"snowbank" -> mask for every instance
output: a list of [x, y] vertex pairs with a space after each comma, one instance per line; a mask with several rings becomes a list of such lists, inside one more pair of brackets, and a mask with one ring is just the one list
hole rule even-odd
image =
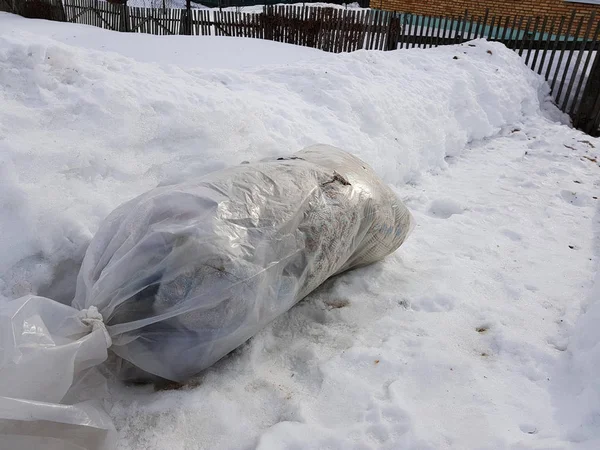
[[[181, 390], [161, 392], [112, 384], [111, 415], [117, 424], [122, 449], [205, 448], [464, 449], [569, 448], [577, 442], [590, 446], [599, 434], [594, 414], [598, 406], [592, 369], [599, 365], [593, 324], [597, 308], [591, 285], [597, 269], [595, 246], [599, 141], [547, 119], [540, 109], [548, 87], [504, 46], [477, 41], [469, 45], [434, 49], [333, 54], [252, 39], [148, 36], [113, 33], [89, 27], [20, 19], [0, 13], [0, 294], [10, 299], [32, 292], [69, 302], [81, 256], [100, 222], [120, 203], [156, 185], [175, 182], [249, 159], [290, 152], [317, 142], [339, 146], [366, 160], [405, 200], [420, 224], [402, 251], [379, 264], [336, 278], [252, 340]], [[570, 339], [584, 298], [591, 299], [579, 334]], [[590, 402], [578, 407], [565, 392], [570, 382], [574, 393]]]
[[[14, 174], [3, 180], [10, 213], [3, 215], [4, 230], [0, 245], [9, 249], [0, 260], [4, 296], [15, 297], [51, 282], [54, 265], [69, 258], [77, 260], [101, 220], [117, 205], [159, 183], [174, 181], [245, 160], [290, 151], [321, 141], [350, 150], [373, 165], [385, 180], [398, 185], [417, 178], [422, 171], [445, 166], [444, 157], [458, 154], [467, 142], [494, 134], [502, 125], [539, 110], [538, 92], [543, 83], [520, 64], [518, 57], [501, 46], [479, 41], [476, 46], [405, 52], [358, 52], [245, 71], [189, 69], [167, 64], [143, 63], [120, 55], [62, 44], [47, 35], [51, 26], [60, 34], [65, 25], [43, 22], [43, 34], [31, 34], [10, 26], [0, 39], [1, 112], [3, 172]], [[106, 35], [105, 45], [117, 40], [128, 53], [136, 47], [152, 48], [157, 60], [172, 47], [161, 48], [152, 37], [120, 34], [94, 29], [93, 35]], [[213, 52], [221, 56], [220, 45], [226, 50], [232, 40], [248, 55], [263, 59], [266, 41], [233, 39], [210, 39]], [[182, 46], [202, 45], [203, 37], [171, 37]], [[303, 56], [307, 49], [282, 45], [285, 49]], [[266, 58], [271, 64], [276, 56], [268, 51]], [[15, 20], [9, 15], [1, 15], [2, 22]]]
[[294, 46], [266, 40], [254, 40], [250, 49], [246, 40], [237, 38], [225, 38], [213, 36], [159, 36], [137, 33], [124, 34], [86, 25], [74, 24], [63, 26], [51, 21], [29, 20], [18, 16], [0, 12], [1, 33], [5, 36], [17, 36], [24, 32], [29, 32], [44, 36], [56, 41], [85, 49], [98, 50], [105, 52], [115, 52], [141, 62], [167, 64], [174, 64], [180, 67], [216, 69], [243, 69], [275, 64], [290, 64], [308, 60], [313, 60], [323, 56], [324, 52], [313, 48]]

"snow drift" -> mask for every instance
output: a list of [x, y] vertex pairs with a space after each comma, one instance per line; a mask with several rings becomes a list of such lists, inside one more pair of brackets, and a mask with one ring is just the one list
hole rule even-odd
[[[0, 220], [4, 231], [0, 243], [7, 250], [0, 259], [1, 293], [10, 298], [33, 292], [67, 300], [74, 293], [64, 286], [57, 290], [53, 280], [71, 277], [100, 221], [117, 205], [161, 183], [175, 182], [232, 164], [293, 151], [317, 143], [331, 144], [350, 151], [371, 165], [387, 182], [398, 185], [417, 178], [425, 170], [445, 167], [445, 156], [458, 155], [467, 142], [494, 134], [502, 125], [539, 110], [538, 92], [543, 83], [501, 45], [478, 42], [476, 46], [441, 48], [426, 52], [355, 52], [289, 65], [242, 71], [185, 69], [175, 66], [141, 63], [119, 55], [68, 46], [42, 36], [15, 31], [0, 37], [0, 103], [2, 200], [7, 206]], [[106, 40], [131, 38], [127, 35], [105, 32]], [[248, 40], [250, 46], [262, 42]], [[160, 46], [155, 55], [160, 60]]]

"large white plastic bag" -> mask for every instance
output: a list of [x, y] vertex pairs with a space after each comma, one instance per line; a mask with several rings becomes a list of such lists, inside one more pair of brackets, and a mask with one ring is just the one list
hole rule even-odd
[[[157, 188], [121, 206], [106, 219], [87, 250], [79, 276], [74, 307], [81, 309], [96, 306], [103, 316], [113, 342], [111, 351], [141, 370], [169, 380], [183, 381], [207, 367], [240, 345], [330, 277], [349, 268], [379, 260], [399, 247], [411, 229], [412, 219], [408, 211], [394, 194], [365, 163], [347, 153], [330, 146], [314, 146], [289, 157], [225, 169], [187, 183]], [[138, 376], [122, 372], [123, 377]]]

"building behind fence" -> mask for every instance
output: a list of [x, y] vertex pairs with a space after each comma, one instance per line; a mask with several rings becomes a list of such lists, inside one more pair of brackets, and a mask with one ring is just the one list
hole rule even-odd
[[255, 13], [200, 9], [141, 8], [95, 0], [0, 0], [0, 9], [15, 12], [24, 16], [93, 25], [110, 30], [165, 35], [203, 35], [232, 36], [265, 39], [312, 47], [332, 52], [348, 52], [360, 49], [377, 50], [390, 50], [412, 48], [425, 48], [462, 43], [477, 38], [484, 38], [502, 43], [519, 54], [527, 65], [547, 80], [558, 108], [570, 115], [575, 126], [591, 134], [600, 134], [600, 57], [597, 52], [600, 48], [600, 25], [594, 11], [587, 15], [572, 11], [567, 15], [557, 17], [543, 16], [538, 17], [498, 15], [486, 9], [479, 15], [467, 12], [451, 15], [427, 16], [370, 9], [347, 9], [304, 6], [266, 6], [261, 12]]
[[371, 0], [370, 7], [392, 11], [407, 12], [424, 16], [445, 16], [462, 15], [466, 9], [472, 14], [483, 16], [487, 10], [490, 15], [501, 16], [538, 16], [558, 19], [562, 16], [568, 16], [576, 5], [579, 14], [584, 18], [583, 29], [587, 26], [587, 20], [592, 12], [597, 13], [593, 25], [595, 26], [600, 18], [600, 1], [594, 0], [470, 0]]

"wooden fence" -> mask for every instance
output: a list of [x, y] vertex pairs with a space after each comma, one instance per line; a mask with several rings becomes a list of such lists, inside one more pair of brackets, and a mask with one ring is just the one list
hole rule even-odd
[[599, 134], [600, 122], [600, 56], [596, 56], [600, 46], [600, 25], [593, 27], [595, 13], [580, 15], [574, 10], [567, 18], [491, 16], [488, 12], [480, 16], [472, 16], [467, 11], [461, 16], [427, 17], [378, 10], [329, 8], [306, 6], [266, 6], [260, 14], [218, 10], [142, 8], [110, 3], [100, 0], [0, 0], [0, 9], [19, 13], [24, 16], [87, 24], [118, 31], [147, 33], [161, 35], [203, 35], [232, 36], [265, 39], [312, 47], [332, 52], [347, 52], [361, 49], [376, 50], [390, 50], [412, 48], [425, 48], [463, 43], [476, 38], [484, 38], [502, 43], [522, 56], [527, 65], [547, 80], [557, 105], [571, 116], [575, 126], [591, 134]]

